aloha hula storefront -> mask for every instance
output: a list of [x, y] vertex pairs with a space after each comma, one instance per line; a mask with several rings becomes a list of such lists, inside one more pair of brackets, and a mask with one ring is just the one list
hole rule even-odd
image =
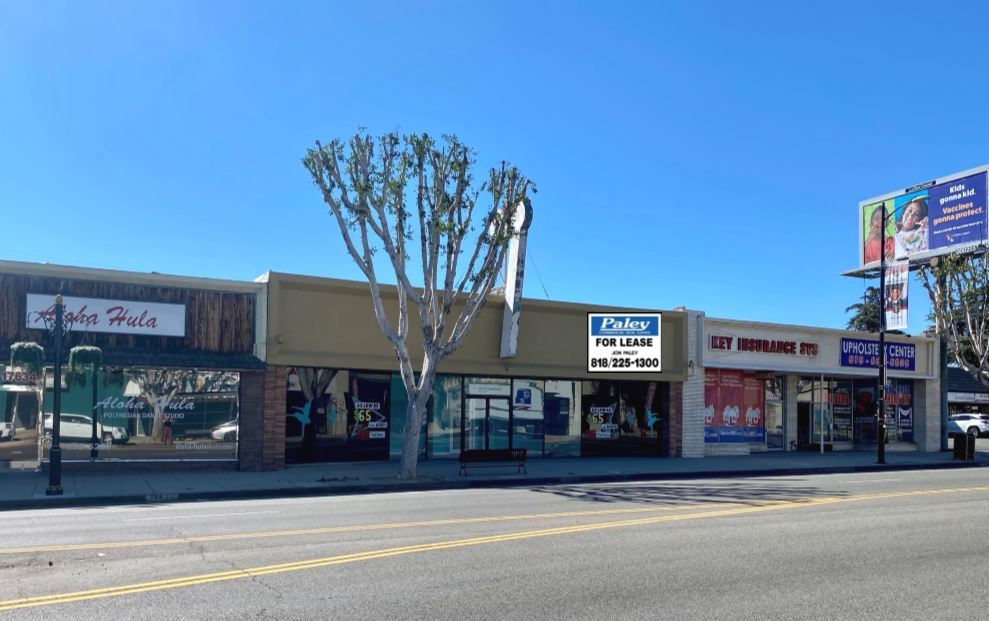
[[[183, 277], [28, 263], [0, 261], [0, 359], [3, 381], [0, 387], [0, 413], [5, 436], [0, 442], [0, 462], [7, 468], [43, 467], [52, 443], [54, 394], [60, 392], [60, 441], [63, 463], [89, 467], [95, 464], [121, 464], [124, 470], [139, 462], [170, 467], [183, 463], [245, 469], [260, 469], [261, 408], [263, 391], [263, 323], [264, 286], [256, 283]], [[60, 385], [54, 386], [54, 303], [60, 291], [64, 300], [63, 363]], [[33, 350], [34, 360], [22, 353]]]
[[[694, 344], [703, 369], [690, 388], [699, 396], [692, 416], [685, 415], [684, 434], [702, 435], [705, 455], [736, 454], [775, 450], [846, 450], [875, 445], [879, 346], [877, 335], [819, 328], [708, 318], [698, 313], [692, 317], [698, 324]], [[937, 451], [941, 449], [940, 394], [937, 341], [930, 338], [887, 335], [886, 425], [889, 443], [892, 449]]]
[[[609, 455], [679, 456], [682, 452], [681, 429], [682, 383], [687, 377], [685, 314], [674, 310], [662, 313], [661, 373], [588, 373], [587, 368], [587, 312], [617, 310], [570, 303], [524, 300], [516, 356], [500, 358], [504, 299], [492, 296], [460, 349], [441, 363], [421, 436], [420, 453], [424, 459], [456, 458], [462, 450], [478, 448], [526, 448], [530, 457]], [[406, 399], [394, 352], [375, 321], [367, 283], [271, 273], [258, 280], [268, 283], [268, 322], [265, 427], [273, 430], [273, 442], [265, 444], [266, 460], [278, 468], [285, 464], [353, 460], [388, 460], [400, 456], [406, 411]], [[394, 288], [383, 291], [387, 313], [397, 316], [397, 297]], [[413, 331], [409, 339], [413, 360], [422, 358]]]

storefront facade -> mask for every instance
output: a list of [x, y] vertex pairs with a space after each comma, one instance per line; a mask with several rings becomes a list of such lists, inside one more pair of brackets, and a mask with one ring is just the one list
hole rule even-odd
[[[530, 457], [582, 456], [599, 454], [674, 456], [681, 454], [680, 419], [681, 385], [687, 374], [685, 315], [677, 310], [662, 313], [662, 373], [587, 373], [587, 312], [609, 310], [577, 304], [525, 300], [517, 356], [500, 358], [503, 301], [494, 297], [482, 311], [462, 347], [441, 364], [421, 436], [420, 452], [424, 459], [456, 458], [464, 448], [526, 448]], [[394, 353], [377, 326], [366, 283], [269, 273], [264, 279], [268, 285], [268, 326], [265, 426], [275, 430], [276, 446], [269, 446], [271, 467], [294, 463], [395, 458], [400, 454], [407, 404]], [[393, 318], [398, 304], [394, 290], [386, 290], [383, 302]], [[421, 359], [422, 349], [409, 337], [413, 360]]]
[[[0, 443], [0, 461], [22, 467], [46, 463], [51, 442], [54, 391], [61, 391], [60, 442], [65, 465], [155, 463], [167, 464], [190, 463], [260, 470], [260, 453], [253, 446], [262, 421], [264, 317], [266, 287], [256, 283], [193, 278], [0, 261], [0, 361], [4, 365], [0, 412], [13, 437]], [[60, 386], [54, 386], [54, 300], [58, 292], [64, 297], [64, 363]], [[34, 342], [45, 349], [41, 368], [21, 368], [10, 364], [12, 344]], [[101, 350], [102, 362], [96, 369], [72, 364], [68, 353], [74, 346], [95, 346]]]
[[[62, 291], [72, 327], [65, 346], [94, 345], [102, 349], [103, 363], [97, 371], [65, 369], [61, 386], [63, 459], [68, 463], [188, 463], [253, 470], [276, 469], [299, 463], [396, 459], [401, 451], [407, 403], [393, 350], [377, 325], [366, 283], [270, 273], [251, 283], [7, 262], [0, 264], [0, 462], [34, 467], [45, 462], [51, 432], [53, 340], [48, 324], [55, 293]], [[878, 343], [873, 335], [825, 329], [708, 318], [701, 312], [679, 309], [661, 312], [661, 372], [588, 372], [588, 312], [632, 313], [636, 310], [525, 299], [516, 356], [500, 357], [504, 301], [493, 296], [459, 350], [440, 364], [420, 437], [422, 459], [456, 459], [465, 448], [526, 448], [531, 459], [605, 455], [693, 457], [773, 451], [842, 450], [875, 446]], [[887, 422], [892, 449], [933, 451], [940, 450], [940, 410], [937, 348], [933, 339], [890, 336]], [[9, 365], [11, 345], [27, 340], [43, 345], [45, 360], [38, 370]], [[390, 318], [397, 315], [396, 291], [386, 288], [383, 301]], [[408, 341], [413, 360], [422, 360], [414, 329]]]
[[989, 415], [989, 387], [979, 382], [968, 373], [957, 367], [948, 367], [946, 379], [949, 415], [962, 414], [968, 413], [973, 414]]
[[[781, 450], [848, 450], [875, 445], [879, 347], [877, 335], [806, 327], [707, 318], [701, 313], [690, 313], [694, 327], [691, 344], [702, 370], [684, 388], [695, 395], [684, 415], [684, 437], [693, 439], [693, 454], [719, 455]], [[940, 451], [940, 390], [936, 341], [928, 338], [887, 336], [886, 428], [892, 449]]]

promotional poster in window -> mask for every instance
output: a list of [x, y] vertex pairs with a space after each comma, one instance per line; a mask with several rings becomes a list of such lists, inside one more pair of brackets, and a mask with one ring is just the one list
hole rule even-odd
[[705, 443], [756, 443], [765, 442], [765, 389], [763, 380], [758, 379], [754, 374], [734, 370], [718, 369], [705, 369]]

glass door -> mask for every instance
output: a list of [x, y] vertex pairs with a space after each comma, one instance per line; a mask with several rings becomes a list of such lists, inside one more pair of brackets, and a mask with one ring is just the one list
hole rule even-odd
[[776, 377], [765, 382], [765, 412], [766, 442], [768, 450], [783, 450], [785, 446], [784, 386], [785, 382], [783, 377]]
[[509, 448], [509, 399], [496, 397], [470, 397], [466, 399], [465, 424], [465, 449], [500, 449]]

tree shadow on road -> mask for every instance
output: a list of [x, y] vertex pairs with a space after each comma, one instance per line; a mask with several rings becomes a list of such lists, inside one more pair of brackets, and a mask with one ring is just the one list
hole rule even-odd
[[[535, 487], [532, 491], [554, 495], [578, 501], [605, 503], [631, 503], [675, 506], [683, 504], [718, 504], [729, 503], [750, 506], [781, 502], [795, 502], [827, 497], [845, 497], [849, 493], [836, 490], [824, 490], [804, 485], [797, 486], [747, 481], [703, 483], [643, 483], [585, 484]], [[784, 480], [775, 479], [778, 483]]]

